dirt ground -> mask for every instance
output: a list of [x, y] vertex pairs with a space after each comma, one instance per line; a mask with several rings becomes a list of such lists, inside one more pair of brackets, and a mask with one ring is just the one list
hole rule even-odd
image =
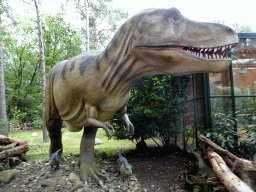
[[[135, 191], [140, 192], [186, 192], [185, 188], [184, 173], [190, 170], [193, 166], [192, 160], [187, 153], [180, 150], [176, 147], [172, 147], [167, 149], [156, 147], [149, 147], [141, 152], [135, 150], [131, 150], [123, 153], [123, 156], [127, 158], [129, 163], [133, 166], [133, 174], [137, 177], [136, 182], [140, 187]], [[64, 184], [60, 185], [54, 186], [54, 191], [71, 191], [72, 187], [71, 183], [67, 183], [66, 180], [71, 172], [79, 175], [79, 169], [77, 165], [79, 158], [79, 153], [78, 156], [71, 156], [67, 158], [72, 160], [71, 164], [67, 162], [65, 163], [61, 163], [60, 168], [57, 172], [53, 172], [49, 166], [44, 166], [48, 163], [48, 158], [37, 161], [28, 160], [28, 163], [14, 167], [19, 170], [14, 180], [7, 184], [0, 186], [0, 191], [41, 191], [44, 189], [40, 185], [41, 181], [52, 180], [57, 180], [53, 183], [57, 183], [64, 178]], [[105, 160], [111, 163], [108, 165], [97, 165], [100, 166], [100, 170], [105, 169], [111, 176], [115, 180], [118, 171], [111, 171], [114, 164], [116, 167], [118, 155], [109, 157]], [[114, 188], [113, 183], [106, 183], [110, 187], [104, 190], [96, 184], [96, 186], [92, 185], [90, 191], [110, 191], [110, 188], [115, 189], [111, 191], [132, 191], [137, 187], [130, 188], [130, 190], [124, 185], [119, 188]]]
[[154, 192], [185, 191], [185, 187], [184, 174], [186, 171], [190, 170], [193, 165], [192, 160], [187, 153], [185, 153], [175, 147], [167, 149], [155, 147], [150, 147], [142, 153], [139, 153], [135, 150], [126, 153], [125, 156], [132, 165], [134, 169], [133, 172], [138, 179], [143, 189], [144, 187], [149, 192]]

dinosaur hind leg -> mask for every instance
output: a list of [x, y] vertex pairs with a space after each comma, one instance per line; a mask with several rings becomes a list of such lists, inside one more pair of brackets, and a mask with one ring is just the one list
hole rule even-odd
[[47, 127], [51, 143], [50, 146], [50, 155], [60, 149], [62, 149], [62, 137], [61, 132], [62, 124], [62, 120], [60, 119], [53, 119], [49, 121], [48, 120]]
[[103, 187], [104, 186], [102, 181], [100, 178], [104, 179], [108, 179], [107, 177], [99, 173], [98, 169], [97, 168], [95, 159], [94, 155], [94, 151], [95, 139], [96, 133], [98, 128], [96, 127], [88, 126], [90, 127], [84, 127], [84, 130], [81, 142], [80, 149], [80, 158], [79, 162], [80, 166], [80, 177], [82, 181], [86, 184], [88, 184], [88, 181], [89, 177], [90, 177], [96, 181], [99, 185]]

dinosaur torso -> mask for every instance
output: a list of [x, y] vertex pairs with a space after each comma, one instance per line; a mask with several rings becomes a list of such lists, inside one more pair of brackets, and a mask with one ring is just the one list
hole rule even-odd
[[58, 113], [61, 119], [66, 122], [70, 131], [80, 131], [82, 127], [91, 126], [87, 118], [85, 105], [94, 106], [98, 111], [96, 119], [101, 122], [105, 122], [111, 119], [116, 112], [127, 104], [129, 97], [129, 92], [133, 84], [144, 76], [152, 74], [163, 74], [180, 75], [203, 72], [218, 72], [227, 68], [231, 60], [227, 58], [228, 51], [237, 43], [237, 36], [232, 30], [225, 26], [218, 24], [194, 22], [182, 16], [176, 8], [170, 9], [152, 9], [141, 12], [134, 16], [121, 26], [105, 50], [101, 51], [89, 51], [81, 54], [67, 61], [63, 61], [54, 66], [49, 73], [46, 88], [46, 121]]

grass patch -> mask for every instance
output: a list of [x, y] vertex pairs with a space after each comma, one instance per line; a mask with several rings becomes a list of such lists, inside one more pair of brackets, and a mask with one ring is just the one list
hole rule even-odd
[[[34, 159], [40, 159], [44, 157], [48, 157], [49, 155], [49, 149], [50, 143], [43, 143], [43, 134], [42, 130], [37, 130], [39, 131], [27, 131], [16, 133], [9, 133], [9, 137], [11, 137], [21, 139], [28, 141], [28, 146], [29, 144], [30, 149], [26, 154], [29, 158]], [[134, 149], [136, 146], [134, 143], [126, 139], [127, 140], [116, 140], [113, 138], [109, 140], [108, 139], [104, 130], [99, 128], [96, 137], [103, 141], [103, 144], [99, 145], [96, 145], [95, 148], [99, 150], [99, 152], [103, 151], [109, 156], [117, 152], [122, 148], [124, 150]], [[64, 151], [64, 155], [66, 155], [70, 153], [71, 152], [80, 152], [80, 144], [83, 132], [84, 131], [76, 132], [71, 132], [67, 129], [65, 129], [65, 133], [62, 136], [62, 140]], [[148, 145], [152, 145], [156, 144], [151, 140], [147, 140], [149, 141], [146, 141]], [[32, 137], [32, 132], [36, 132], [38, 135], [38, 137]]]

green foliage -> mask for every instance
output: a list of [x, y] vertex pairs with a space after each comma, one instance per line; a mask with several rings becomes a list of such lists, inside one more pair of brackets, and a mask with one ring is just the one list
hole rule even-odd
[[243, 136], [244, 138], [240, 143], [239, 149], [242, 154], [246, 157], [250, 159], [250, 158], [254, 158], [255, 161], [256, 147], [256, 104], [255, 102], [247, 105], [245, 110], [242, 111], [241, 114], [246, 115], [245, 117], [247, 121], [246, 125], [244, 126], [242, 130], [244, 131]]
[[[90, 49], [94, 50], [95, 49], [103, 49], [107, 44], [113, 36], [118, 27], [123, 23], [124, 19], [128, 19], [128, 13], [123, 10], [124, 9], [117, 8], [113, 8], [113, 0], [93, 0], [89, 1], [89, 14], [90, 40]], [[85, 30], [83, 27], [82, 27], [83, 35]]]
[[235, 128], [234, 128], [237, 123], [237, 119], [232, 116], [234, 115], [230, 114], [225, 114], [219, 112], [214, 114], [213, 124], [213, 128], [209, 130], [206, 131], [206, 137], [207, 137], [220, 146], [225, 149], [230, 151], [234, 151], [237, 146], [237, 143], [236, 138], [238, 138], [238, 134], [235, 130]]
[[46, 69], [47, 73], [54, 65], [63, 60], [65, 60], [73, 57], [81, 53], [82, 51], [81, 47], [82, 41], [77, 32], [71, 25], [70, 23], [66, 22], [60, 14], [52, 15], [45, 14], [44, 16], [43, 14], [43, 19], [42, 23], [44, 43], [45, 55]]
[[233, 24], [234, 28], [237, 33], [248, 33], [253, 32], [253, 30], [251, 26], [243, 23], [241, 24], [240, 24], [237, 23]]
[[[31, 122], [36, 121], [38, 127], [42, 118], [41, 89], [40, 62], [38, 44], [38, 35], [37, 24], [35, 18], [29, 18], [17, 16], [17, 26], [9, 26], [6, 30], [7, 32], [4, 38], [4, 45], [5, 53], [4, 57], [5, 63], [5, 84], [7, 88], [6, 96], [7, 94], [7, 113], [10, 120], [17, 122], [21, 121], [25, 122], [29, 121]], [[60, 61], [71, 58], [81, 53], [81, 40], [77, 33], [69, 23], [63, 20], [62, 16], [57, 14], [58, 15], [43, 15], [42, 23], [43, 29], [46, 67], [46, 72], [48, 72], [52, 67], [54, 65]]]
[[[146, 77], [136, 83], [133, 87], [131, 91], [131, 96], [130, 100], [128, 104], [128, 111], [129, 117], [135, 128], [135, 134], [130, 139], [139, 142], [156, 136], [160, 139], [164, 146], [169, 146], [171, 140], [179, 131], [179, 127], [178, 123], [181, 117], [184, 106], [180, 103], [182, 100], [184, 93], [184, 87], [186, 87], [188, 80], [188, 76], [179, 77], [169, 76], [162, 76], [156, 75], [154, 76]], [[118, 125], [115, 133], [115, 137], [119, 139], [128, 138], [125, 135], [125, 130], [122, 124], [118, 121], [115, 115], [113, 122]]]

